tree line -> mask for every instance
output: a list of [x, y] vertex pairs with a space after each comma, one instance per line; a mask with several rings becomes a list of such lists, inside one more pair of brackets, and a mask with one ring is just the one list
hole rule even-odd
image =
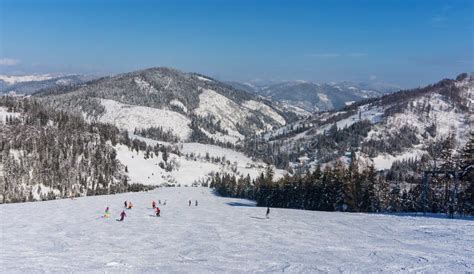
[[223, 196], [251, 199], [256, 201], [258, 206], [262, 206], [329, 211], [370, 212], [414, 212], [427, 211], [437, 213], [446, 212], [450, 209], [460, 214], [474, 214], [474, 190], [473, 186], [474, 178], [474, 162], [473, 158], [474, 138], [471, 137], [470, 141], [463, 149], [458, 163], [459, 175], [458, 180], [444, 175], [431, 178], [427, 190], [426, 199], [423, 194], [423, 187], [420, 173], [412, 173], [413, 176], [400, 180], [396, 175], [401, 166], [409, 164], [420, 167], [423, 163], [415, 163], [411, 160], [395, 164], [391, 170], [383, 172], [377, 172], [373, 166], [363, 166], [354, 156], [348, 165], [338, 160], [332, 165], [318, 166], [311, 172], [289, 176], [274, 180], [274, 173], [270, 166], [257, 178], [253, 180], [248, 176], [238, 178], [234, 175], [215, 173], [210, 180], [210, 186], [214, 188], [217, 193]]

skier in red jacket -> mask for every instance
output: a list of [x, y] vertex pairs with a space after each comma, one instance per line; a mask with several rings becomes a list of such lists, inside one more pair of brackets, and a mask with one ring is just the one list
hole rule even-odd
[[159, 217], [160, 217], [160, 213], [161, 211], [159, 207], [156, 207], [156, 216]]
[[117, 221], [124, 221], [124, 219], [126, 216], [126, 215], [125, 211], [122, 211], [120, 215], [120, 219]]
[[156, 207], [156, 202], [154, 201], [153, 200], [152, 205], [153, 209], [157, 208]]

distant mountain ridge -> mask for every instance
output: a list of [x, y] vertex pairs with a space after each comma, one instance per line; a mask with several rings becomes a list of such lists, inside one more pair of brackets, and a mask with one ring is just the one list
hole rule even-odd
[[0, 75], [0, 94], [5, 93], [12, 93], [20, 95], [28, 95], [32, 94], [41, 90], [55, 87], [60, 86], [69, 86], [74, 85], [85, 82], [91, 80], [95, 78], [95, 76], [89, 76], [76, 74], [70, 75], [56, 75], [44, 74], [42, 75], [30, 75], [14, 76]]
[[369, 98], [378, 97], [383, 95], [401, 89], [394, 85], [379, 83], [364, 83], [346, 82], [316, 83], [308, 81], [284, 81], [280, 82], [262, 83], [258, 84], [234, 82], [227, 82], [236, 88], [252, 92], [277, 101], [301, 108], [309, 112], [322, 111], [336, 109], [340, 109], [354, 102]]
[[285, 125], [288, 122], [298, 120], [300, 114], [283, 107], [274, 106], [268, 101], [254, 94], [238, 89], [209, 77], [195, 73], [188, 73], [170, 68], [161, 67], [142, 70], [97, 79], [74, 86], [57, 86], [43, 90], [35, 94], [49, 105], [60, 109], [77, 111], [89, 119], [112, 123], [121, 128], [131, 130], [158, 127], [181, 140], [207, 140], [208, 142], [235, 143], [249, 135]]
[[474, 76], [465, 73], [460, 75], [455, 79], [444, 79], [437, 83], [421, 88], [400, 91], [377, 98], [372, 98], [357, 102], [338, 111], [331, 111], [316, 113], [310, 118], [304, 119], [267, 133], [264, 137], [273, 147], [273, 151], [279, 151], [289, 155], [290, 161], [295, 162], [303, 161], [305, 166], [313, 166], [317, 164], [324, 164], [345, 157], [352, 153], [381, 169], [389, 169], [394, 162], [411, 159], [415, 159], [433, 162], [440, 158], [439, 154], [443, 147], [450, 147], [454, 152], [464, 146], [474, 133], [472, 129], [474, 125]]

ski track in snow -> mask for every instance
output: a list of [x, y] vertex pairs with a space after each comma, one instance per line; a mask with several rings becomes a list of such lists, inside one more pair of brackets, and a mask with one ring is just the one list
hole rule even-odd
[[[150, 272], [315, 272], [319, 271], [398, 272], [414, 271], [435, 272], [443, 271], [456, 272], [474, 271], [474, 221], [403, 216], [309, 211], [285, 209], [271, 209], [270, 219], [265, 219], [265, 208], [254, 207], [254, 203], [246, 200], [217, 197], [207, 188], [162, 188], [148, 192], [89, 197], [43, 202], [0, 205], [0, 273], [25, 272]], [[161, 206], [162, 218], [154, 217], [150, 202], [154, 199], [167, 200], [167, 206]], [[127, 211], [125, 222], [116, 222], [125, 200], [133, 201], [135, 208]], [[100, 218], [106, 206], [111, 206], [111, 218]], [[188, 199], [193, 199], [193, 206], [188, 207]], [[194, 199], [199, 200], [199, 207], [194, 206]]]

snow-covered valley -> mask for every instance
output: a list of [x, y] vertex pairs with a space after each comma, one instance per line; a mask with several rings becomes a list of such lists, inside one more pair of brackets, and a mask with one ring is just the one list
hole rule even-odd
[[[265, 218], [265, 208], [255, 207], [252, 201], [217, 197], [207, 188], [182, 187], [178, 188], [162, 188], [147, 192], [77, 198], [43, 202], [0, 205], [0, 273], [29, 272], [132, 272], [136, 273], [153, 272], [335, 272], [345, 271], [368, 272], [403, 272], [407, 271], [440, 272], [468, 272], [474, 270], [474, 222], [470, 220], [454, 220], [439, 218], [347, 213], [321, 212], [272, 208], [269, 219]], [[126, 211], [127, 216], [123, 222], [116, 222], [125, 200], [132, 201], [135, 207]], [[167, 201], [166, 205], [161, 206], [161, 217], [155, 217], [150, 205], [153, 200]], [[102, 218], [103, 211], [108, 205], [111, 210], [111, 218]], [[188, 206], [188, 199], [193, 199], [193, 206]], [[200, 203], [194, 207], [195, 199]]]

